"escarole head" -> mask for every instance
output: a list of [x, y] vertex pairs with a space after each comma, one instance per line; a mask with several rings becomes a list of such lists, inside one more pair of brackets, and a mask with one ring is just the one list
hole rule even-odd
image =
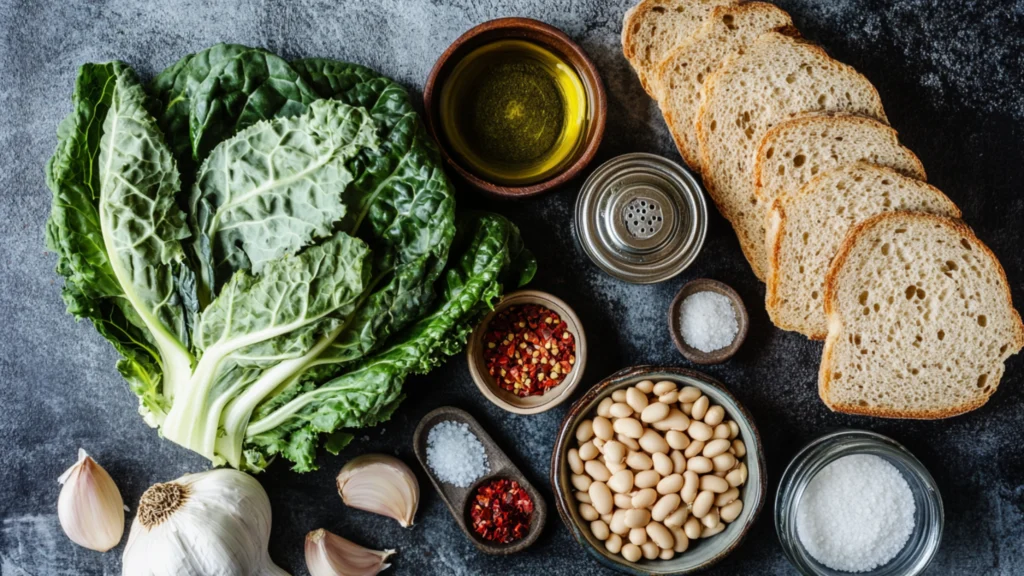
[[142, 495], [123, 558], [123, 576], [200, 576], [215, 574], [227, 576], [288, 576], [286, 572], [272, 563], [267, 550], [270, 535], [271, 515], [269, 500], [261, 485], [249, 475], [235, 470], [219, 469], [185, 476], [176, 480], [152, 486]]

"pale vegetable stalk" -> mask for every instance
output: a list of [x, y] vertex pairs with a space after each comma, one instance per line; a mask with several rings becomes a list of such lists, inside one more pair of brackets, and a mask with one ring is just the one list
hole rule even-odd
[[58, 502], [58, 516], [62, 527], [67, 536], [78, 545], [96, 551], [105, 552], [116, 546], [121, 540], [124, 530], [124, 504], [118, 489], [109, 474], [80, 448], [78, 461], [57, 480], [63, 485]]
[[395, 550], [376, 551], [358, 545], [348, 540], [322, 529], [317, 529], [306, 536], [305, 551], [306, 563], [311, 576], [373, 576], [391, 566], [385, 562], [388, 557], [394, 554]]
[[344, 466], [337, 477], [338, 490], [345, 504], [352, 507], [393, 518], [404, 527], [408, 527], [412, 524], [419, 503], [419, 486], [415, 475], [404, 462], [392, 456], [380, 454], [368, 454], [353, 459]]

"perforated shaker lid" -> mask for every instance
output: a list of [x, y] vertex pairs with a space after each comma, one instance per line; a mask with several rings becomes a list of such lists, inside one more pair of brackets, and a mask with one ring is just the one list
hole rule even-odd
[[631, 153], [616, 157], [604, 163], [586, 180], [577, 198], [575, 219], [576, 233], [581, 245], [592, 261], [611, 275], [631, 283], [656, 283], [672, 278], [687, 268], [699, 253], [704, 241], [707, 225], [707, 209], [700, 184], [690, 173], [677, 164], [660, 156], [644, 153]]

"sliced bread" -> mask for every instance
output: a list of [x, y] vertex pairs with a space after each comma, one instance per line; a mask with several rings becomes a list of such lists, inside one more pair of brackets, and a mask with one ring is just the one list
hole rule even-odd
[[700, 170], [700, 156], [695, 127], [695, 123], [705, 79], [732, 53], [741, 51], [763, 33], [792, 26], [792, 20], [784, 10], [764, 2], [751, 2], [742, 4], [716, 7], [698, 31], [687, 40], [670, 51], [657, 66], [654, 83], [658, 92], [656, 96], [667, 124], [683, 159], [694, 170]]
[[701, 166], [705, 185], [720, 211], [732, 223], [744, 253], [758, 278], [765, 279], [767, 262], [764, 244], [766, 207], [759, 205], [754, 189], [754, 162], [756, 149], [767, 131], [793, 114], [804, 112], [848, 112], [886, 121], [880, 97], [869, 81], [850, 67], [832, 59], [819, 46], [776, 32], [761, 35], [744, 52], [731, 54], [706, 81], [697, 121], [698, 142], [701, 150]]
[[653, 97], [656, 93], [653, 86], [653, 75], [655, 67], [669, 50], [682, 42], [696, 31], [716, 6], [733, 4], [733, 0], [642, 0], [627, 11], [624, 17], [621, 38], [624, 55], [635, 70], [645, 90]]
[[889, 211], [857, 224], [845, 239], [826, 276], [825, 305], [829, 328], [819, 373], [819, 395], [832, 410], [856, 414], [901, 418], [942, 418], [970, 411], [984, 404], [997, 387], [1004, 370], [1004, 361], [1024, 347], [1024, 325], [1012, 304], [1009, 286], [1003, 270], [993, 253], [960, 221], [928, 214]]
[[960, 209], [938, 189], [920, 180], [906, 176], [892, 169], [864, 162], [857, 162], [832, 169], [813, 178], [794, 193], [782, 195], [774, 200], [768, 219], [766, 244], [769, 260], [766, 293], [766, 309], [776, 326], [801, 333], [813, 339], [825, 339], [828, 327], [823, 305], [825, 278], [831, 261], [850, 229], [858, 223], [883, 212], [902, 211], [926, 212], [954, 218], [960, 218]]

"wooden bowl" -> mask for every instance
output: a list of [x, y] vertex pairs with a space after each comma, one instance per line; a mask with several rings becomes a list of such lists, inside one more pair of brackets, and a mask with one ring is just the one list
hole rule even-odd
[[[683, 368], [647, 366], [638, 366], [621, 370], [598, 383], [572, 405], [562, 422], [555, 442], [551, 465], [551, 482], [559, 515], [576, 540], [594, 558], [606, 567], [635, 576], [672, 576], [699, 572], [720, 561], [738, 547], [753, 525], [763, 506], [767, 491], [764, 451], [760, 435], [749, 413], [721, 383], [703, 373]], [[627, 388], [643, 380], [667, 380], [700, 388], [713, 404], [720, 405], [726, 410], [727, 418], [736, 421], [740, 429], [740, 436], [747, 448], [745, 460], [748, 470], [748, 480], [739, 490], [744, 507], [739, 517], [722, 532], [708, 539], [691, 541], [689, 549], [670, 560], [643, 560], [633, 563], [616, 554], [610, 554], [590, 531], [589, 523], [580, 517], [570, 477], [572, 473], [567, 461], [568, 450], [576, 445], [575, 432], [579, 422], [596, 415], [597, 404], [617, 390]]]
[[[508, 411], [519, 414], [536, 414], [553, 408], [569, 398], [581, 379], [584, 371], [587, 355], [586, 337], [580, 320], [571, 308], [562, 300], [550, 294], [534, 290], [522, 290], [507, 295], [478, 325], [470, 337], [467, 349], [467, 358], [471, 376], [479, 389], [491, 402]], [[549, 308], [558, 314], [563, 322], [567, 323], [569, 332], [574, 335], [576, 348], [576, 361], [567, 377], [556, 386], [539, 395], [522, 397], [501, 388], [489, 374], [483, 356], [483, 338], [492, 319], [498, 312], [512, 306], [522, 304], [537, 304]]]
[[[504, 198], [521, 198], [533, 196], [560, 186], [575, 177], [593, 159], [604, 133], [607, 110], [606, 93], [598, 71], [585, 52], [563, 32], [542, 22], [527, 18], [501, 18], [482, 23], [466, 32], [452, 43], [437, 60], [427, 79], [424, 89], [424, 102], [428, 129], [437, 142], [445, 159], [452, 168], [474, 187], [492, 196]], [[584, 139], [575, 159], [559, 172], [545, 180], [524, 186], [507, 186], [484, 180], [463, 166], [449, 148], [440, 119], [440, 104], [442, 88], [459, 61], [478, 47], [500, 39], [518, 39], [530, 41], [558, 55], [574, 67], [584, 85], [588, 99], [588, 121]]]
[[[707, 365], [721, 363], [732, 357], [738, 350], [746, 338], [749, 326], [749, 317], [742, 300], [735, 290], [723, 283], [715, 280], [702, 278], [690, 281], [681, 288], [670, 305], [668, 315], [669, 329], [673, 342], [682, 355], [695, 364]], [[680, 322], [680, 308], [684, 300], [690, 295], [704, 291], [716, 292], [725, 296], [732, 302], [738, 326], [738, 331], [732, 343], [725, 347], [709, 352], [705, 352], [688, 345], [682, 336]]]
[[[460, 528], [481, 552], [496, 555], [508, 555], [524, 550], [536, 541], [543, 529], [547, 513], [546, 504], [542, 496], [486, 432], [476, 419], [463, 410], [452, 407], [441, 407], [426, 414], [415, 429], [413, 443], [416, 456]], [[522, 539], [506, 544], [496, 544], [485, 540], [471, 529], [470, 509], [475, 492], [481, 485], [499, 478], [514, 479], [530, 496], [535, 506], [529, 530]], [[484, 447], [490, 471], [468, 487], [464, 488], [445, 483], [436, 478], [427, 461], [427, 438], [431, 427], [443, 421], [453, 421], [466, 424]]]

